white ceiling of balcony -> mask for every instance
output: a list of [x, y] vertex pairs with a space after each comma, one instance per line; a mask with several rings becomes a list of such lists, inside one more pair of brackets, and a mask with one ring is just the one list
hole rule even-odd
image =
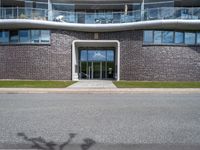
[[[91, 3], [95, 5], [96, 4], [103, 4], [101, 3], [107, 4], [109, 3], [114, 4], [119, 3], [117, 4], [122, 3], [141, 2], [142, 0], [51, 0], [52, 2], [57, 3], [68, 3], [66, 2], [73, 3], [80, 3], [78, 4], [83, 3], [83, 4], [86, 3]], [[196, 6], [200, 7], [200, 0], [175, 0], [175, 6]], [[23, 5], [23, 1], [25, 0], [1, 0], [1, 5], [8, 6], [19, 6]], [[151, 2], [155, 1], [153, 2], [160, 1], [172, 1], [170, 0], [144, 0], [146, 2]], [[37, 1], [49, 1], [47, 0], [34, 0]]]
[[192, 6], [198, 6], [199, 8], [200, 4], [200, 0], [175, 0], [175, 6], [189, 6], [187, 7]]
[[104, 2], [108, 3], [106, 2], [113, 3], [111, 2], [116, 3], [122, 2], [120, 3], [133, 2], [140, 2], [143, 0], [52, 0], [52, 2], [77, 2], [82, 3], [95, 2], [100, 3]]

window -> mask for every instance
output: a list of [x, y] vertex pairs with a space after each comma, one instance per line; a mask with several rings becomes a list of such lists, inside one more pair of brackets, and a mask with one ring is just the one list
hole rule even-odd
[[144, 31], [144, 43], [153, 43], [153, 31]]
[[107, 61], [114, 61], [114, 51], [112, 50], [107, 50]]
[[106, 61], [106, 51], [98, 50], [89, 50], [88, 53], [88, 61]]
[[27, 44], [31, 43], [46, 44], [50, 43], [50, 30], [27, 30], [23, 29], [21, 30], [17, 30], [5, 31], [1, 31], [0, 29], [0, 44], [9, 44], [7, 43], [14, 44]]
[[44, 3], [46, 2], [36, 2], [36, 8], [44, 9], [48, 9], [48, 2]]
[[172, 31], [163, 31], [162, 36], [162, 43], [167, 43], [165, 44], [170, 43], [174, 43], [174, 32]]
[[81, 53], [80, 56], [80, 60], [83, 61], [87, 61], [87, 50], [81, 50], [80, 53]]
[[196, 36], [197, 40], [197, 44], [200, 44], [200, 32], [197, 32], [197, 38]]
[[9, 43], [9, 32], [7, 31], [0, 31], [0, 43]]
[[191, 32], [185, 32], [185, 44], [186, 44], [190, 45], [195, 44], [195, 33]]
[[18, 31], [16, 30], [12, 30], [14, 31], [10, 31], [10, 43], [18, 43], [19, 42], [19, 38]]
[[49, 43], [50, 41], [50, 31], [48, 30], [41, 30], [41, 41], [39, 42], [44, 43]]
[[95, 19], [95, 15], [94, 14], [89, 12], [90, 13], [86, 13], [85, 20], [86, 23], [94, 23]]
[[144, 44], [155, 44], [170, 45], [168, 44], [175, 45], [181, 44], [190, 45], [200, 45], [200, 32], [192, 32], [174, 31], [160, 31], [156, 30], [154, 31], [146, 30], [145, 32], [144, 30], [144, 35], [143, 40]]
[[174, 7], [174, 0], [144, 0], [144, 5], [145, 9], [152, 8], [168, 7]]
[[30, 30], [20, 30], [19, 32], [20, 42], [22, 43], [26, 43], [30, 42]]
[[182, 32], [175, 32], [175, 43], [178, 44], [183, 44], [184, 42], [184, 33]]
[[161, 38], [162, 40], [161, 35], [161, 31], [154, 31], [154, 43], [157, 44], [161, 44]]
[[31, 42], [34, 43], [39, 43], [40, 41], [40, 30], [32, 30], [31, 33]]
[[73, 4], [68, 4], [58, 3], [54, 3], [52, 4], [53, 10], [66, 11], [74, 11], [75, 5]]

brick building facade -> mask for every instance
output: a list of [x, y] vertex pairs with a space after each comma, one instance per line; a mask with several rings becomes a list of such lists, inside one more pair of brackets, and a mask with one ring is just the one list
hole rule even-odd
[[[120, 80], [159, 81], [200, 81], [200, 47], [198, 46], [164, 45], [143, 45], [143, 30], [132, 30], [131, 31], [107, 32], [98, 33], [98, 40], [118, 40], [120, 43]], [[50, 44], [40, 45], [39, 44], [35, 45], [28, 44], [24, 45], [0, 45], [0, 79], [16, 79], [39, 80], [72, 80], [72, 42], [75, 40], [94, 40], [94, 33], [73, 31], [55, 30], [51, 30], [51, 39]]]

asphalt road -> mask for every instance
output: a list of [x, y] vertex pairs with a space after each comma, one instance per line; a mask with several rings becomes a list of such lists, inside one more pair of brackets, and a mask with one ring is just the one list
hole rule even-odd
[[31, 148], [40, 148], [52, 150], [56, 147], [59, 149], [94, 150], [112, 149], [115, 150], [130, 149], [139, 150], [164, 149], [169, 150], [174, 149], [179, 150], [188, 149], [200, 149], [200, 94], [0, 94], [0, 148]]

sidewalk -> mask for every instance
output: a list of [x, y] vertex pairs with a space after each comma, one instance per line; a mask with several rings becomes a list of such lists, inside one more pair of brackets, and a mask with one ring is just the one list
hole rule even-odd
[[78, 82], [71, 85], [72, 86], [70, 86], [66, 88], [75, 89], [116, 89], [116, 87], [111, 80], [82, 80]]
[[16, 94], [35, 93], [72, 93], [70, 94], [77, 93], [116, 93], [114, 94], [121, 93], [164, 93], [181, 94], [200, 93], [200, 88], [102, 88], [93, 88], [95, 89], [88, 88], [90, 89], [84, 88], [85, 89], [79, 88], [81, 89], [77, 88], [0, 88], [0, 94]]

